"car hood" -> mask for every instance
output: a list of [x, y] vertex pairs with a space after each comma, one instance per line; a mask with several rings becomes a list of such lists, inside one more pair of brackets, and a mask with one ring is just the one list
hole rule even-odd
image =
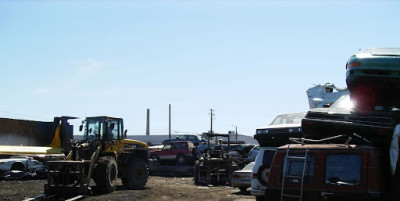
[[270, 125], [258, 128], [256, 129], [267, 129], [282, 128], [290, 128], [297, 127], [301, 127], [301, 123], [297, 123], [293, 124], [286, 124]]
[[325, 113], [330, 115], [341, 114], [345, 115], [347, 114], [351, 114], [352, 112], [352, 110], [344, 108], [317, 108], [310, 110], [309, 113]]

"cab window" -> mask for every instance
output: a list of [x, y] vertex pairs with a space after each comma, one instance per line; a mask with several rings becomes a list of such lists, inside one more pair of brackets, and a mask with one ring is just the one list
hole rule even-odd
[[325, 183], [329, 185], [344, 185], [353, 186], [360, 185], [361, 179], [361, 167], [362, 159], [361, 155], [357, 154], [329, 154], [326, 158]]
[[120, 126], [118, 120], [112, 120], [108, 122], [108, 123], [110, 129], [111, 124], [114, 124], [114, 128], [111, 130], [113, 137], [114, 141], [115, 140], [119, 139], [119, 128]]

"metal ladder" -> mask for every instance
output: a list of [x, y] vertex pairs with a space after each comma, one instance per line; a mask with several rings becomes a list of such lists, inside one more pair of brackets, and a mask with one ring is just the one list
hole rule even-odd
[[[298, 198], [301, 201], [303, 200], [303, 188], [305, 172], [307, 162], [308, 152], [308, 148], [307, 146], [305, 152], [304, 156], [291, 156], [289, 155], [290, 149], [290, 143], [287, 148], [286, 158], [285, 159], [283, 172], [282, 177], [281, 199], [281, 201], [283, 201], [283, 198], [286, 197]], [[300, 190], [300, 194], [295, 195], [291, 194], [285, 194], [284, 191], [285, 182], [286, 178], [293, 178], [300, 179], [301, 186]], [[289, 159], [303, 161], [304, 165], [303, 166], [303, 170], [301, 176], [295, 175], [289, 175], [291, 174], [286, 175], [287, 160]]]

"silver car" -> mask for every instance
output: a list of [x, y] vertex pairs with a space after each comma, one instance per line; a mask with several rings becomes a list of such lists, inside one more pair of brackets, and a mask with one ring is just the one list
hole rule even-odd
[[237, 170], [233, 172], [231, 182], [233, 187], [238, 187], [242, 192], [246, 192], [247, 188], [251, 186], [252, 172], [253, 167], [255, 163], [253, 162], [252, 162], [248, 164], [241, 170]]

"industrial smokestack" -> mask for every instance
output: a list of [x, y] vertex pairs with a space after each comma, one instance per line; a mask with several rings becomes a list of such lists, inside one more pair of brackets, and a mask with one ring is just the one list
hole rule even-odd
[[150, 109], [147, 109], [147, 113], [146, 128], [146, 135], [149, 136], [150, 134]]

